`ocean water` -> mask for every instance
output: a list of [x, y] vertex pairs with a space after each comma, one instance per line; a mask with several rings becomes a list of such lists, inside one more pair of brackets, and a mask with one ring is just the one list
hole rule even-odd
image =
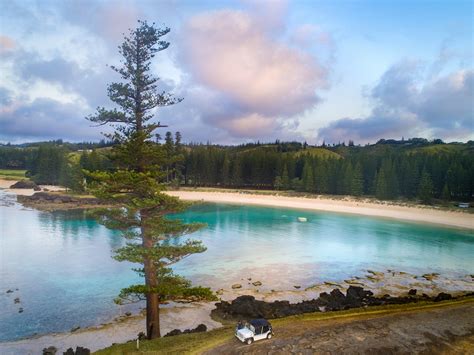
[[[189, 238], [202, 240], [207, 247], [207, 252], [190, 256], [173, 266], [177, 272], [190, 278], [194, 283], [217, 288], [226, 288], [249, 277], [263, 281], [262, 289], [285, 289], [297, 285], [306, 286], [323, 281], [337, 281], [364, 273], [366, 269], [381, 270], [392, 269], [414, 273], [437, 272], [449, 275], [463, 275], [474, 272], [474, 236], [472, 230], [459, 230], [368, 217], [275, 208], [206, 204], [196, 206], [185, 213], [172, 218], [207, 223], [207, 227], [188, 237], [179, 238], [176, 242]], [[79, 211], [46, 213], [24, 208], [14, 202], [15, 197], [0, 190], [0, 341], [12, 340], [39, 334], [67, 331], [76, 326], [84, 327], [104, 323], [127, 309], [114, 305], [113, 300], [121, 288], [140, 280], [130, 268], [131, 264], [117, 262], [111, 258], [112, 251], [124, 243], [118, 232], [108, 230]], [[297, 217], [306, 217], [308, 222], [299, 222]], [[13, 302], [16, 297], [20, 298], [20, 304]]]

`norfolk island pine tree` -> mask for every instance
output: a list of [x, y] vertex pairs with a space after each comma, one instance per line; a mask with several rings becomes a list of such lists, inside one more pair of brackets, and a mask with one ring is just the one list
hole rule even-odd
[[155, 54], [167, 48], [170, 44], [161, 38], [170, 32], [169, 28], [160, 29], [139, 20], [137, 28], [130, 31], [119, 48], [122, 59], [120, 67], [110, 67], [121, 76], [121, 82], [111, 83], [108, 87], [108, 96], [118, 108], [108, 110], [102, 107], [97, 108], [97, 113], [86, 118], [97, 125], [111, 125], [115, 131], [107, 136], [115, 142], [111, 155], [116, 168], [108, 172], [89, 172], [90, 177], [94, 180], [92, 190], [95, 195], [109, 203], [113, 207], [97, 209], [92, 214], [106, 227], [120, 230], [124, 238], [128, 240], [125, 246], [116, 250], [114, 258], [120, 261], [127, 261], [140, 264], [140, 268], [135, 269], [145, 280], [144, 284], [132, 285], [121, 290], [116, 302], [120, 303], [146, 300], [146, 333], [149, 340], [160, 337], [160, 322], [159, 311], [160, 303], [177, 298], [196, 297], [200, 299], [216, 299], [210, 288], [192, 287], [190, 282], [184, 278], [173, 273], [170, 266], [190, 254], [204, 252], [205, 248], [200, 241], [188, 240], [183, 243], [169, 243], [170, 239], [192, 233], [204, 226], [196, 223], [186, 224], [179, 220], [165, 218], [169, 214], [185, 210], [188, 205], [177, 198], [164, 194], [165, 186], [160, 182], [166, 177], [163, 167], [166, 157], [163, 147], [152, 141], [153, 133], [156, 129], [163, 126], [153, 120], [152, 109], [173, 105], [182, 101], [168, 93], [158, 91], [156, 83], [159, 79], [153, 76], [150, 70], [151, 61]]

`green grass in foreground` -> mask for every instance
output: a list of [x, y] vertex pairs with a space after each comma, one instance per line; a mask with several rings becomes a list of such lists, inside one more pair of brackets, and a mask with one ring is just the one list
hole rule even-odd
[[[136, 342], [132, 342], [123, 344], [118, 344], [96, 352], [95, 354], [103, 355], [128, 354], [126, 355], [139, 354], [200, 354], [233, 339], [234, 325], [228, 325], [224, 327], [204, 333], [187, 334], [178, 336], [161, 338], [150, 341], [140, 341], [140, 351], [136, 351]], [[322, 312], [311, 313], [271, 320], [271, 322], [276, 332], [278, 332], [278, 327], [283, 326], [297, 322], [314, 322], [335, 319], [362, 319], [374, 316], [383, 315], [387, 315], [399, 312], [408, 311], [426, 310], [432, 308], [436, 308], [473, 302], [474, 296], [457, 300], [440, 302], [436, 303], [430, 302], [422, 302], [400, 305], [375, 306], [373, 307], [334, 312]]]
[[25, 177], [26, 170], [3, 169], [0, 169], [0, 178], [8, 180], [13, 180], [24, 179]]

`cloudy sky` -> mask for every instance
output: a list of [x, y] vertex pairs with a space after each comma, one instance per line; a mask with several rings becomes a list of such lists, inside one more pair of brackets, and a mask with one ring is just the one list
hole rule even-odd
[[357, 143], [374, 142], [380, 138], [422, 137], [464, 141], [474, 138], [474, 78], [473, 1], [385, 0], [301, 0], [297, 1], [275, 0], [153, 0], [128, 1], [116, 0], [0, 0], [0, 142], [19, 142], [61, 138], [72, 141], [97, 140], [101, 138], [101, 130], [83, 119], [99, 106], [112, 107], [106, 95], [107, 84], [119, 78], [107, 65], [119, 64], [117, 48], [128, 28], [136, 27], [138, 18], [170, 27], [172, 32], [165, 37], [172, 45], [156, 57], [152, 70], [161, 78], [161, 87], [185, 99], [180, 104], [156, 110], [156, 118], [174, 131], [182, 131], [185, 141], [235, 144], [243, 142], [297, 139], [315, 143], [353, 140]]

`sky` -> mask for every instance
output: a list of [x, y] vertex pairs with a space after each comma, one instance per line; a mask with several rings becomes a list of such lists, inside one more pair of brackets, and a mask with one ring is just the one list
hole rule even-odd
[[159, 87], [184, 99], [180, 104], [155, 110], [155, 119], [175, 131], [180, 131], [185, 142], [209, 142], [217, 144], [235, 144], [258, 141], [297, 140], [315, 144], [353, 141], [357, 144], [374, 143], [380, 138], [397, 139], [412, 137], [440, 138], [446, 141], [466, 141], [474, 138], [474, 1], [382, 0], [221, 0], [153, 0], [130, 1], [126, 0], [0, 0], [0, 142], [18, 143], [43, 140], [94, 141], [101, 139], [104, 128], [93, 127], [84, 117], [94, 113], [97, 107], [115, 108], [107, 97], [107, 85], [120, 79], [109, 66], [121, 64], [117, 48], [128, 29], [136, 27], [138, 19], [153, 22], [159, 27], [171, 27], [171, 32], [165, 38], [171, 47], [158, 53], [152, 65], [152, 72], [160, 78]]

